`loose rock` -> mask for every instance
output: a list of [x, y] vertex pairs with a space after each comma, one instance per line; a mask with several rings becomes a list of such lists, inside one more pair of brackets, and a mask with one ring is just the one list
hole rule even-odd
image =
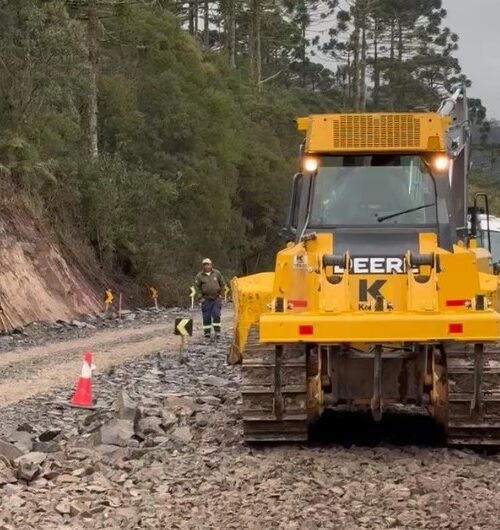
[[205, 384], [212, 386], [219, 387], [223, 387], [227, 385], [227, 381], [224, 379], [220, 377], [213, 375], [209, 375], [211, 376], [206, 377], [204, 381]]
[[69, 502], [65, 501], [61, 501], [63, 502], [58, 503], [55, 508], [57, 512], [63, 515], [72, 513], [71, 512], [71, 508]]
[[133, 422], [128, 420], [114, 419], [101, 427], [100, 431], [101, 441], [104, 444], [120, 446], [125, 447], [134, 434]]
[[163, 419], [153, 416], [143, 418], [139, 421], [137, 425], [136, 432], [142, 435], [155, 434], [162, 435], [164, 432], [161, 426]]
[[0, 455], [8, 459], [9, 460], [13, 461], [23, 455], [25, 452], [16, 446], [4, 440], [0, 439]]
[[161, 424], [165, 430], [169, 430], [170, 429], [178, 423], [178, 416], [169, 410], [162, 410], [161, 423]]
[[33, 440], [32, 442], [33, 435], [27, 432], [23, 431], [13, 431], [8, 437], [8, 441], [12, 443], [23, 452], [28, 452], [32, 451], [33, 447]]
[[126, 420], [137, 421], [138, 409], [137, 403], [130, 398], [130, 396], [123, 391], [120, 391], [115, 401], [114, 405], [114, 409], [116, 413], [117, 418]]
[[189, 427], [185, 426], [183, 427], [179, 427], [175, 429], [171, 432], [171, 437], [176, 440], [184, 443], [188, 443], [192, 440], [193, 436], [191, 431]]

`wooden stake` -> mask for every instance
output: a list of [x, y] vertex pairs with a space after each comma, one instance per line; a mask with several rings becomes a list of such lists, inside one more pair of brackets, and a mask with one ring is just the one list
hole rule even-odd
[[185, 341], [185, 337], [184, 335], [180, 335], [179, 354], [179, 362], [182, 364], [184, 360], [183, 354]]
[[118, 310], [119, 315], [119, 319], [121, 320], [122, 312], [122, 294], [120, 291], [119, 296], [119, 312]]

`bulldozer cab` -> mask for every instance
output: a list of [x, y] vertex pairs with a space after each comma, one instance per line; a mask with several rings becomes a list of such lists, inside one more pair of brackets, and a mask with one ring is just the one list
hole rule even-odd
[[464, 86], [458, 86], [453, 93], [444, 98], [437, 113], [314, 115], [296, 120], [298, 129], [305, 134], [305, 140], [301, 147], [302, 171], [294, 177], [286, 233], [289, 239], [298, 242], [304, 235], [314, 232], [330, 232], [334, 234], [338, 251], [359, 254], [415, 251], [418, 244], [418, 235], [422, 233], [435, 234], [440, 248], [450, 252], [457, 243], [469, 246], [483, 246], [491, 252], [491, 245], [481, 245], [481, 223], [476, 214], [479, 210], [478, 200], [483, 201], [487, 210], [487, 196], [475, 197], [472, 217], [468, 204], [468, 175], [470, 167], [471, 137], [466, 93]]
[[416, 251], [418, 242], [418, 235], [423, 232], [436, 234], [441, 247], [449, 250], [456, 239], [456, 231], [450, 219], [448, 206], [451, 192], [447, 175], [432, 168], [432, 158], [414, 154], [384, 153], [380, 154], [347, 154], [315, 156], [317, 167], [312, 173], [306, 171], [295, 176], [290, 206], [288, 234], [294, 234], [295, 242], [308, 233], [331, 232], [335, 234], [337, 249], [341, 252], [350, 251], [351, 255], [360, 254], [378, 255], [382, 253], [403, 254], [408, 250]]

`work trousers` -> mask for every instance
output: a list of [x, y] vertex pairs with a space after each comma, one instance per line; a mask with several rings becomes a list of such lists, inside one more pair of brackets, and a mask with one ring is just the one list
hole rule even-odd
[[211, 332], [212, 326], [216, 334], [219, 334], [221, 330], [221, 313], [222, 303], [221, 299], [205, 299], [201, 305], [203, 320], [203, 330], [205, 336], [210, 336]]

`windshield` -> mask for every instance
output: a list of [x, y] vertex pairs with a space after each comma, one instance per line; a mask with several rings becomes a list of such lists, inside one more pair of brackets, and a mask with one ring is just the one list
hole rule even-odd
[[341, 226], [372, 225], [380, 226], [389, 225], [425, 225], [436, 224], [436, 193], [433, 179], [427, 172], [419, 156], [374, 155], [368, 156], [323, 157], [315, 181], [313, 199], [309, 226], [315, 228]]
[[[491, 244], [492, 248], [491, 251], [493, 262], [499, 262], [500, 260], [500, 232], [492, 231], [490, 233], [491, 240]], [[485, 235], [486, 242], [487, 244], [487, 235]]]

